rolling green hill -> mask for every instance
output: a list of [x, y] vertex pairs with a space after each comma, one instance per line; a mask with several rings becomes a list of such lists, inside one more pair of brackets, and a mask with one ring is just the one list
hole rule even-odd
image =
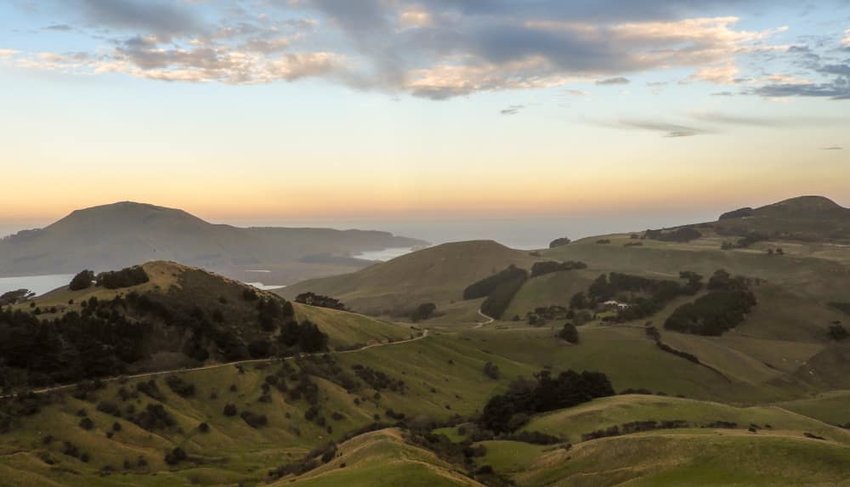
[[[531, 263], [539, 259], [526, 252], [511, 249], [491, 241], [472, 241], [440, 245], [406, 255], [388, 262], [374, 265], [366, 269], [350, 274], [307, 281], [279, 290], [283, 296], [293, 298], [300, 293], [310, 291], [339, 298], [352, 309], [372, 315], [404, 314], [420, 303], [429, 302], [437, 303], [439, 309], [451, 308], [452, 303], [462, 301], [462, 292], [465, 287], [512, 264], [522, 267], [530, 267]], [[474, 305], [463, 307], [459, 315], [474, 316]]]
[[433, 453], [406, 443], [400, 431], [394, 428], [361, 435], [339, 445], [337, 456], [327, 464], [294, 481], [286, 479], [272, 485], [281, 487], [286, 485], [303, 486], [336, 486], [340, 485], [367, 487], [377, 485], [397, 485], [426, 487], [437, 486], [482, 486], [482, 484], [467, 477], [450, 464], [440, 459]]

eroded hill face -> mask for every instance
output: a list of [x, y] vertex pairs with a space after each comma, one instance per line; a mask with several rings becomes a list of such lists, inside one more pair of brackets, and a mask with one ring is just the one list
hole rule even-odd
[[262, 277], [284, 284], [317, 276], [340, 273], [362, 268], [370, 263], [349, 257], [360, 252], [396, 247], [417, 247], [425, 243], [417, 240], [394, 236], [385, 232], [297, 228], [243, 228], [211, 224], [181, 210], [129, 202], [124, 202], [76, 211], [59, 221], [40, 230], [25, 231], [0, 241], [0, 275], [27, 275], [75, 273], [86, 268], [101, 270], [115, 269], [153, 260], [167, 260], [208, 269], [247, 281], [257, 280], [256, 271], [263, 271]]

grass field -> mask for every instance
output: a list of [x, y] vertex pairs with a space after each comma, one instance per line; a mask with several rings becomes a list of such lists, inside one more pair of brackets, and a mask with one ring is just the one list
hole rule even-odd
[[850, 391], [844, 390], [839, 390], [820, 394], [815, 397], [796, 400], [778, 404], [783, 408], [808, 416], [833, 425], [850, 425]]
[[847, 485], [850, 480], [850, 448], [844, 445], [826, 441], [805, 438], [733, 432], [683, 430], [669, 433], [650, 433], [602, 439], [576, 445], [569, 450], [557, 449], [544, 454], [531, 464], [525, 472], [513, 477], [521, 487], [548, 486], [611, 486], [624, 484], [642, 486], [786, 486], [817, 485], [826, 486]]
[[546, 326], [542, 328], [517, 328], [502, 330], [491, 328], [465, 331], [461, 334], [482, 350], [525, 364], [533, 364], [537, 369], [549, 366], [557, 370], [571, 369], [600, 371], [607, 374], [616, 390], [631, 388], [641, 388], [673, 395], [682, 395], [694, 398], [722, 400], [751, 404], [768, 400], [778, 400], [799, 394], [794, 388], [786, 384], [763, 383], [756, 387], [739, 379], [735, 375], [725, 376], [705, 367], [660, 350], [646, 336], [643, 328], [615, 326], [579, 326], [580, 345], [571, 345], [554, 338], [555, 329]]
[[738, 424], [737, 428], [744, 430], [751, 424], [755, 424], [768, 433], [803, 437], [805, 432], [813, 433], [838, 443], [850, 445], [850, 432], [778, 407], [753, 407], [741, 408], [715, 402], [669, 397], [642, 395], [624, 395], [600, 399], [572, 408], [539, 415], [522, 428], [527, 431], [536, 431], [562, 437], [568, 442], [580, 443], [582, 434], [638, 421], [685, 421], [697, 427], [702, 427], [719, 421]]

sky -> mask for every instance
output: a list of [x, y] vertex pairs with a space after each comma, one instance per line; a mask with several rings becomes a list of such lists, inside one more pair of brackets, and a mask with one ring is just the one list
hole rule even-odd
[[215, 222], [278, 222], [401, 228], [410, 222], [513, 221], [608, 218], [625, 223], [649, 216], [660, 222], [694, 218], [741, 206], [755, 206], [802, 194], [822, 194], [850, 207], [850, 2], [843, 0], [239, 0], [0, 0], [0, 233], [57, 219], [77, 208], [128, 200], [182, 208]]

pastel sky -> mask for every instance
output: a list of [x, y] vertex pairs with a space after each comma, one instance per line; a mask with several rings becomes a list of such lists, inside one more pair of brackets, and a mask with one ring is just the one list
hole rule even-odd
[[57, 218], [76, 208], [127, 199], [184, 208], [214, 220], [364, 218], [416, 218], [701, 211], [759, 204], [799, 194], [825, 194], [850, 207], [850, 2], [843, 0], [153, 0], [0, 0], [0, 223]]

